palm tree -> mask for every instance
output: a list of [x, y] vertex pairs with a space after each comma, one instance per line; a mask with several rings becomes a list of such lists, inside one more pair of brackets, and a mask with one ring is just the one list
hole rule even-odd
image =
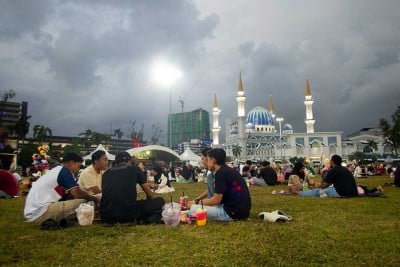
[[366, 145], [364, 148], [364, 152], [367, 152], [372, 153], [377, 150], [378, 150], [378, 143], [374, 140], [367, 140]]
[[90, 129], [86, 129], [85, 132], [79, 134], [79, 136], [83, 136], [83, 147], [84, 147], [86, 152], [87, 152], [89, 147], [90, 147], [94, 144], [93, 141], [93, 136], [94, 132]]
[[20, 140], [22, 140], [22, 146], [24, 146], [25, 137], [28, 132], [29, 132], [30, 124], [28, 120], [32, 117], [31, 116], [21, 117], [13, 127], [11, 131], [16, 133], [18, 138], [17, 147], [17, 152], [18, 150], [18, 145]]
[[[117, 136], [118, 141], [120, 140], [123, 135], [123, 131], [122, 133], [121, 129], [115, 129], [114, 132], [114, 136]], [[116, 148], [117, 152], [119, 150], [118, 145], [119, 147], [119, 142], [117, 142], [117, 146]]]
[[389, 140], [393, 146], [395, 153], [396, 157], [397, 155], [397, 149], [400, 145], [400, 106], [398, 106], [396, 110], [391, 116], [392, 120], [392, 124], [391, 124], [385, 119], [380, 119], [380, 128], [382, 129], [384, 137]]
[[242, 149], [241, 146], [237, 145], [234, 145], [232, 148], [232, 152], [235, 158], [236, 156], [236, 158], [240, 157], [241, 153], [242, 153]]
[[33, 133], [33, 138], [39, 142], [39, 143], [43, 143], [43, 142], [48, 136], [52, 136], [52, 132], [51, 129], [45, 126], [41, 125], [35, 125], [33, 129], [34, 135]]

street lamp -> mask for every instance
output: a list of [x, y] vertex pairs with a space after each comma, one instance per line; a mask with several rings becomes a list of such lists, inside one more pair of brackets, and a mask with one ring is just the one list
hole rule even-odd
[[151, 73], [153, 82], [160, 86], [169, 88], [170, 92], [170, 99], [168, 124], [169, 146], [172, 149], [172, 129], [171, 125], [172, 115], [171, 117], [172, 109], [172, 86], [174, 82], [182, 76], [182, 72], [176, 67], [170, 63], [163, 61], [157, 60], [153, 65]]
[[279, 124], [279, 139], [280, 149], [281, 161], [282, 159], [282, 143], [281, 145], [282, 133], [281, 124], [284, 120], [285, 119], [281, 117], [277, 117], [276, 120]]

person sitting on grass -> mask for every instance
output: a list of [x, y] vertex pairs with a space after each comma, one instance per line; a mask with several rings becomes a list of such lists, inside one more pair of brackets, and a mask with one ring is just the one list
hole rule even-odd
[[225, 163], [226, 157], [226, 153], [223, 149], [215, 148], [207, 152], [207, 165], [210, 170], [215, 171], [215, 194], [209, 199], [201, 200], [202, 206], [198, 200], [188, 202], [186, 207], [190, 208], [190, 213], [196, 212], [197, 209], [201, 209], [203, 204], [207, 212], [207, 219], [211, 220], [222, 221], [244, 220], [249, 217], [251, 206], [251, 200], [250, 193], [244, 179], [241, 176], [239, 172], [232, 168], [229, 168]]
[[106, 169], [108, 168], [109, 162], [105, 151], [101, 150], [96, 150], [91, 156], [91, 162], [93, 163], [82, 171], [79, 178], [78, 183], [81, 189], [87, 192], [92, 195], [96, 195], [101, 196], [101, 190], [102, 176]]
[[295, 163], [290, 176], [289, 175], [288, 184], [288, 188], [290, 193], [296, 194], [302, 190], [303, 189], [303, 185], [304, 179], [307, 183], [307, 188], [312, 188], [315, 186], [315, 182], [309, 178], [305, 169], [303, 162], [300, 162], [300, 161]]
[[[100, 208], [101, 220], [106, 225], [113, 225], [116, 223], [137, 223], [142, 224], [161, 223], [161, 216], [162, 208], [165, 202], [162, 197], [153, 198], [153, 193], [142, 170], [138, 166], [133, 166], [131, 157], [128, 152], [120, 152], [116, 155], [115, 162], [115, 166], [109, 169], [104, 173], [102, 181], [102, 195]], [[147, 199], [143, 200], [137, 200], [137, 192], [136, 183], [141, 186], [146, 195]]]
[[92, 201], [98, 205], [99, 201], [96, 197], [80, 189], [74, 178], [74, 174], [78, 171], [83, 161], [82, 157], [73, 152], [67, 152], [62, 159], [63, 166], [57, 166], [47, 172], [36, 181], [32, 185], [25, 202], [24, 215], [28, 222], [35, 221], [41, 223], [41, 229], [48, 230], [59, 229], [68, 226], [68, 220], [76, 219], [76, 214], [75, 210], [81, 204], [87, 201]]
[[311, 190], [307, 190], [293, 193], [301, 196], [319, 196], [323, 193], [323, 196], [332, 197], [353, 197], [358, 196], [358, 192], [357, 187], [354, 176], [352, 174], [347, 168], [342, 166], [342, 158], [338, 155], [332, 155], [330, 162], [331, 168], [321, 182], [319, 188]]
[[199, 201], [207, 198], [209, 199], [210, 198], [214, 195], [215, 187], [215, 174], [213, 171], [209, 170], [207, 170], [207, 153], [212, 149], [210, 148], [204, 148], [201, 152], [201, 159], [203, 167], [206, 168], [207, 182], [207, 189], [201, 193], [197, 198], [196, 196], [195, 202], [199, 203]]
[[254, 177], [250, 178], [250, 183], [254, 185], [261, 186], [271, 186], [276, 185], [278, 181], [277, 174], [273, 168], [271, 166], [270, 162], [266, 161], [262, 161], [262, 167], [257, 177]]
[[16, 178], [12, 173], [8, 171], [9, 167], [10, 166], [0, 166], [0, 198], [11, 198], [15, 197], [19, 195], [19, 188], [18, 183]]

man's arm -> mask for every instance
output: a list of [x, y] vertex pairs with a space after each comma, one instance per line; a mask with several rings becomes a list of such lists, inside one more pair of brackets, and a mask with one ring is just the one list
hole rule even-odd
[[331, 184], [323, 180], [322, 179], [320, 186], [319, 186], [321, 189], [329, 187]]
[[84, 199], [88, 201], [93, 201], [97, 204], [101, 204], [100, 203], [99, 199], [94, 196], [89, 194], [86, 192], [82, 190], [78, 187], [74, 187], [69, 191], [73, 199]]
[[[210, 199], [206, 199], [202, 200], [202, 203], [203, 205], [208, 206], [215, 206], [220, 204], [222, 200], [223, 194], [219, 194], [215, 193]], [[186, 207], [190, 208], [191, 206], [195, 204], [195, 202], [193, 201], [189, 201], [186, 206]], [[201, 203], [201, 202], [199, 203], [200, 205]]]
[[148, 183], [142, 183], [144, 184], [140, 184], [141, 188], [142, 188], [146, 195], [147, 199], [151, 199], [153, 197], [153, 193]]
[[206, 198], [208, 195], [208, 191], [206, 190], [202, 192], [196, 199], [200, 199], [199, 200]]
[[93, 193], [93, 194], [97, 194], [101, 193], [101, 191], [99, 187], [98, 186], [94, 186], [89, 188], [88, 187], [88, 191], [94, 192]]

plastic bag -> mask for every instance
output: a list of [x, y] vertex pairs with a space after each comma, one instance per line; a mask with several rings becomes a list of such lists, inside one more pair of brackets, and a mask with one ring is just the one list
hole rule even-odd
[[175, 227], [179, 225], [181, 213], [181, 207], [179, 203], [171, 202], [173, 203], [166, 203], [163, 207], [162, 215], [162, 219], [164, 222], [166, 226], [168, 226]]
[[80, 225], [88, 225], [92, 224], [94, 217], [94, 206], [89, 203], [81, 203], [78, 208], [75, 209], [77, 215], [78, 221]]

